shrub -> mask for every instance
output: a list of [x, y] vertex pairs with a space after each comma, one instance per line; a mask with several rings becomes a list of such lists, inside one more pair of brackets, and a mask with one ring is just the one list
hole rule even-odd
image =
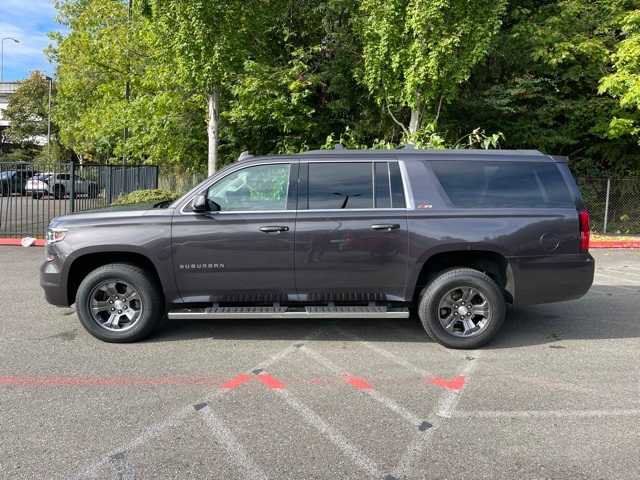
[[173, 201], [179, 197], [178, 193], [157, 189], [150, 189], [146, 190], [138, 190], [125, 195], [121, 196], [114, 201], [112, 205], [128, 205], [142, 203], [156, 203], [166, 201]]

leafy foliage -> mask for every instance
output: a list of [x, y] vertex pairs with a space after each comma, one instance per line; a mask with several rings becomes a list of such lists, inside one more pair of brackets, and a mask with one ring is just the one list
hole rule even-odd
[[[203, 0], [136, 0], [131, 18], [124, 0], [57, 0], [58, 12], [67, 32], [56, 36], [51, 56], [58, 61], [59, 90], [54, 114], [62, 143], [86, 159], [160, 163], [172, 171], [206, 172], [208, 141], [213, 132], [220, 164], [229, 163], [244, 149], [259, 154], [297, 151], [340, 143], [352, 148], [390, 148], [409, 142], [428, 148], [532, 148], [571, 157], [573, 169], [582, 174], [632, 174], [640, 172], [639, 128], [640, 96], [640, 18], [636, 0], [477, 0], [360, 0], [232, 0], [224, 2]], [[217, 102], [215, 124], [208, 106], [215, 90]]]
[[147, 203], [156, 203], [168, 201], [173, 201], [178, 198], [178, 194], [164, 190], [156, 189], [149, 189], [147, 190], [138, 190], [125, 195], [121, 196], [114, 201], [112, 205], [127, 205]]
[[28, 79], [21, 83], [17, 90], [10, 98], [9, 103], [3, 115], [12, 123], [8, 131], [8, 139], [12, 142], [24, 146], [31, 146], [46, 138], [48, 127], [49, 97], [49, 80], [41, 73], [35, 70]]

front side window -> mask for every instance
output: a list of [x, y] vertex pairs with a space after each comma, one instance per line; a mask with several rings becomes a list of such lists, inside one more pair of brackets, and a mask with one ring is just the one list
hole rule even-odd
[[373, 208], [373, 177], [372, 166], [371, 162], [335, 163], [309, 163], [308, 193], [310, 210], [325, 209], [362, 209]]
[[234, 172], [228, 175], [209, 188], [207, 195], [208, 199], [220, 205], [222, 211], [237, 211], [286, 210], [288, 197], [290, 169], [290, 164], [272, 164], [248, 167]]

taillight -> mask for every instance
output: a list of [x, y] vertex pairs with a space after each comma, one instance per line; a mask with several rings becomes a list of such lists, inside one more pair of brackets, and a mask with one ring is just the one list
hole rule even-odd
[[588, 252], [589, 248], [590, 236], [590, 217], [589, 212], [585, 209], [578, 212], [579, 218], [579, 226], [580, 230], [579, 235], [579, 243], [581, 252]]

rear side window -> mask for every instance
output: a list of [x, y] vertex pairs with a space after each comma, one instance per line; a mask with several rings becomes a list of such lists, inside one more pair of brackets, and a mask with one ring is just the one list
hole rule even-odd
[[372, 164], [368, 162], [352, 163], [309, 163], [308, 193], [309, 201], [309, 209], [346, 209], [373, 208], [373, 179]]
[[463, 208], [575, 208], [574, 201], [557, 166], [553, 163], [529, 162], [490, 162], [468, 161], [434, 161], [429, 163], [452, 206]]

